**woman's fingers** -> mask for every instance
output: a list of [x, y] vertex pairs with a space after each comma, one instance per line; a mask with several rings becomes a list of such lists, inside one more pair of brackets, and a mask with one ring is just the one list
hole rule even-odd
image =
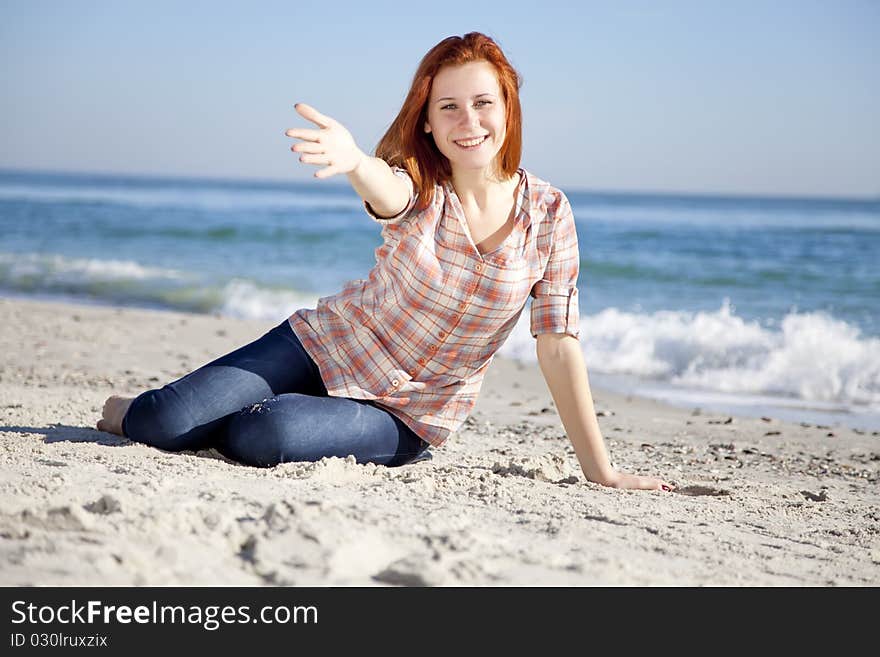
[[674, 490], [674, 486], [662, 480], [652, 477], [643, 476], [623, 473], [617, 473], [612, 482], [608, 485], [617, 488], [640, 490], [660, 490], [668, 492]]
[[315, 154], [313, 153], [324, 153], [326, 147], [322, 144], [315, 142], [298, 142], [291, 147], [291, 150], [295, 152]]
[[307, 155], [303, 155], [299, 158], [301, 162], [307, 164], [326, 165], [330, 165], [330, 157], [324, 154]]
[[286, 136], [301, 139], [305, 141], [314, 142], [318, 141], [321, 135], [321, 131], [310, 129], [290, 129], [284, 132]]
[[324, 115], [319, 112], [314, 108], [304, 103], [297, 103], [294, 107], [299, 114], [308, 120], [323, 128], [328, 127], [335, 122], [332, 118]]
[[674, 489], [674, 486], [664, 481], [651, 477], [643, 477], [641, 484], [643, 489], [652, 490], [660, 490], [668, 492]]
[[321, 129], [287, 129], [285, 135], [302, 140], [290, 147], [292, 151], [304, 154], [299, 158], [301, 163], [325, 166], [314, 174], [316, 178], [326, 178], [341, 173], [347, 173], [353, 171], [364, 157], [348, 130], [336, 120], [319, 112], [314, 108], [304, 103], [297, 103], [294, 108], [301, 116], [317, 125]]

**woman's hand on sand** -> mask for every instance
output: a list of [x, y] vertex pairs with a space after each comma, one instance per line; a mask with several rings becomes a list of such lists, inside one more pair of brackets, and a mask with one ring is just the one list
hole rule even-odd
[[288, 129], [284, 135], [302, 140], [291, 147], [294, 152], [303, 153], [298, 160], [303, 163], [327, 167], [315, 172], [314, 177], [325, 178], [341, 173], [349, 173], [355, 170], [366, 156], [358, 147], [349, 131], [340, 123], [334, 119], [320, 113], [314, 108], [303, 103], [297, 103], [294, 108], [302, 117], [316, 124], [319, 129]]
[[662, 480], [652, 477], [636, 475], [614, 471], [607, 479], [599, 483], [609, 487], [621, 489], [654, 490], [672, 491], [675, 487], [671, 484]]

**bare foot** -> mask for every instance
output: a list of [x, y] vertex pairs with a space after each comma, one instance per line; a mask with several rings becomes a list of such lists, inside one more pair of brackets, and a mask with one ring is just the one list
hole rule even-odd
[[122, 436], [122, 421], [128, 409], [134, 398], [114, 395], [105, 400], [102, 413], [103, 417], [98, 421], [96, 426], [97, 430], [115, 434]]

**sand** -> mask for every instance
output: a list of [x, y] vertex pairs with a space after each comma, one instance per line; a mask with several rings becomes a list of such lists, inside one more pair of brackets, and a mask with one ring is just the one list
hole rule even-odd
[[664, 477], [679, 486], [674, 493], [611, 490], [584, 480], [538, 367], [496, 358], [489, 370], [477, 408], [462, 430], [434, 452], [434, 460], [396, 468], [356, 464], [351, 456], [261, 469], [231, 463], [214, 451], [168, 453], [93, 429], [105, 399], [110, 393], [131, 394], [159, 386], [259, 336], [277, 324], [181, 313], [0, 298], [0, 421], [0, 585], [142, 585], [531, 586], [638, 585], [807, 586], [880, 584], [879, 433], [711, 414], [593, 389], [601, 426], [616, 468]]

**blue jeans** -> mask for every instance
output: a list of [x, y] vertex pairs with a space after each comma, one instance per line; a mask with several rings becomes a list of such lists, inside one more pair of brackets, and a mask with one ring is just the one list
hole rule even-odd
[[290, 461], [315, 461], [325, 457], [354, 455], [358, 463], [370, 462], [390, 466], [404, 465], [419, 457], [429, 446], [396, 416], [369, 401], [329, 396], [316, 366], [285, 319], [280, 324], [257, 340], [211, 362], [160, 389], [148, 390], [134, 399], [123, 420], [123, 434], [132, 440], [170, 451], [195, 450], [212, 447], [230, 459], [252, 466], [271, 466]]

